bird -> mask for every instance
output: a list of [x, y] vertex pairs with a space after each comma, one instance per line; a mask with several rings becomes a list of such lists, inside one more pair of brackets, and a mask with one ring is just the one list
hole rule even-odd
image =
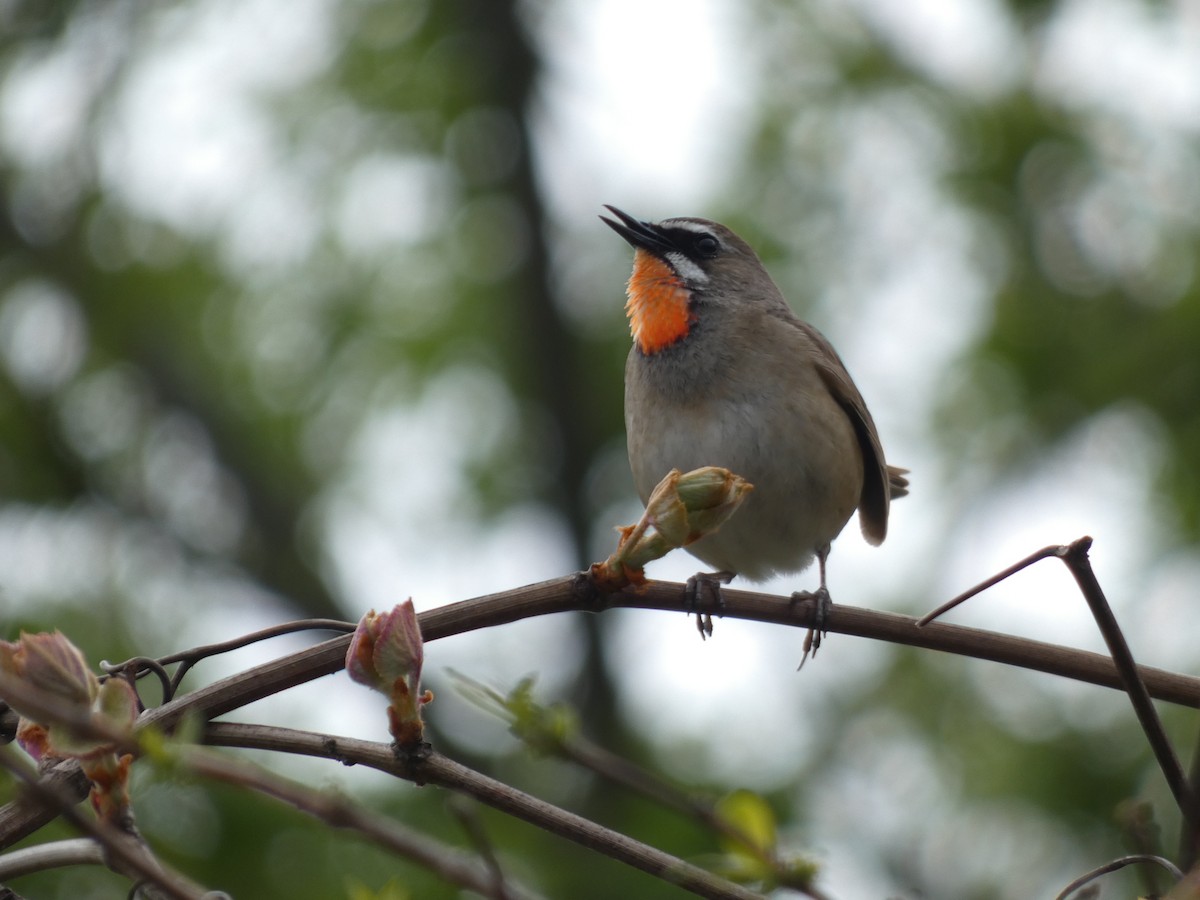
[[633, 269], [627, 283], [625, 308], [633, 341], [625, 365], [624, 411], [629, 461], [636, 489], [644, 504], [654, 487], [669, 471], [719, 465], [748, 480], [754, 488], [737, 512], [716, 531], [686, 546], [687, 551], [715, 570], [689, 578], [686, 590], [702, 636], [711, 635], [711, 615], [700, 616], [698, 599], [706, 589], [719, 609], [721, 587], [737, 575], [753, 582], [801, 571], [818, 561], [820, 584], [816, 593], [796, 591], [792, 600], [814, 600], [817, 612], [805, 643], [805, 658], [819, 647], [830, 605], [825, 566], [831, 545], [856, 510], [867, 543], [878, 546], [887, 536], [890, 501], [908, 493], [907, 469], [887, 465], [877, 428], [862, 396], [830, 341], [793, 311], [755, 251], [729, 227], [701, 217], [675, 217], [656, 222], [642, 221], [611, 205], [604, 206], [614, 217], [599, 217], [634, 248]]

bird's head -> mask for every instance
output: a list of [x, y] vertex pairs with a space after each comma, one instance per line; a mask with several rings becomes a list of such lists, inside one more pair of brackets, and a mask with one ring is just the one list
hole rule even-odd
[[605, 206], [617, 218], [600, 217], [635, 249], [634, 266], [628, 284], [626, 309], [634, 341], [644, 354], [653, 354], [686, 337], [699, 316], [701, 307], [706, 304], [736, 301], [759, 290], [761, 279], [773, 290], [774, 286], [754, 251], [732, 231], [721, 224], [700, 218], [684, 217], [666, 219], [656, 223], [641, 221], [612, 206]]

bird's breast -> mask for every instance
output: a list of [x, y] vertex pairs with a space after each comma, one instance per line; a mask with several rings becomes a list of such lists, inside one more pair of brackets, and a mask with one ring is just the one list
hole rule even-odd
[[849, 419], [816, 378], [809, 380], [802, 374], [788, 377], [786, 367], [766, 383], [722, 379], [689, 393], [663, 389], [654, 372], [626, 373], [626, 422], [629, 457], [635, 484], [644, 502], [660, 479], [674, 467], [684, 471], [708, 465], [723, 466], [753, 483], [754, 489], [738, 512], [717, 533], [688, 549], [712, 566], [756, 578], [778, 571], [793, 571], [807, 565], [816, 549], [836, 537], [856, 508], [862, 487], [862, 456]]

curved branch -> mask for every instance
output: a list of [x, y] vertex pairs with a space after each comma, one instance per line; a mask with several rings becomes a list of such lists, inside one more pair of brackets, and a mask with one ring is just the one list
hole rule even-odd
[[[824, 625], [828, 631], [986, 659], [1121, 690], [1122, 686], [1113, 660], [1103, 655], [988, 631], [936, 622], [918, 629], [914, 617], [833, 604]], [[653, 609], [691, 613], [683, 584], [650, 581], [640, 587], [601, 596], [582, 573], [430, 609], [418, 615], [425, 642], [542, 615], [571, 611], [601, 612], [613, 608]], [[341, 670], [350, 640], [348, 634], [224, 678], [141, 715], [138, 726], [172, 729], [188, 714], [209, 720], [289, 688]], [[815, 624], [811, 604], [792, 604], [790, 598], [725, 588], [722, 608], [708, 611], [719, 616], [808, 628]], [[1200, 679], [1143, 665], [1137, 668], [1151, 697], [1200, 709]], [[54, 817], [52, 812], [12, 803], [0, 809], [0, 850], [28, 835]], [[86, 794], [86, 781], [67, 766], [57, 775], [79, 791], [79, 800]]]
[[210, 744], [293, 753], [336, 760], [346, 764], [365, 765], [420, 784], [434, 784], [465, 795], [574, 842], [702, 896], [722, 900], [760, 900], [761, 895], [657, 849], [497, 781], [434, 752], [410, 755], [396, 754], [393, 745], [277, 727], [231, 723], [210, 723], [205, 732], [205, 741]]
[[0, 882], [26, 875], [49, 870], [80, 865], [106, 865], [105, 851], [100, 844], [89, 838], [74, 838], [53, 841], [24, 848], [0, 856]]
[[[827, 631], [986, 659], [1121, 690], [1121, 681], [1112, 660], [1104, 655], [979, 629], [936, 623], [918, 629], [912, 616], [832, 604], [826, 620]], [[538, 616], [571, 611], [601, 612], [613, 608], [636, 608], [692, 613], [683, 584], [655, 582], [607, 595], [598, 594], [584, 575], [578, 574], [446, 605], [418, 614], [425, 642]], [[288, 688], [341, 670], [350, 637], [336, 638], [200, 688], [143, 715], [141, 722], [170, 728], [186, 713], [198, 713], [208, 720]], [[814, 626], [813, 608], [776, 595], [724, 589], [722, 608], [710, 611], [718, 616], [807, 628]], [[1200, 678], [1140, 665], [1138, 669], [1152, 697], [1200, 709]]]
[[[492, 874], [482, 862], [471, 855], [405, 827], [338, 794], [313, 789], [277, 775], [257, 765], [192, 746], [182, 749], [180, 758], [183, 766], [198, 776], [254, 790], [287, 804], [335, 828], [352, 830], [390, 851], [415, 862], [447, 881], [488, 897], [497, 897]], [[337, 750], [331, 745], [342, 740], [297, 731], [329, 746], [329, 752], [307, 754], [326, 756]], [[260, 726], [235, 726], [230, 723], [214, 723], [208, 726], [219, 734], [232, 729], [256, 729]], [[286, 750], [285, 742], [276, 740], [273, 749]], [[380, 745], [390, 756], [391, 745]], [[227, 746], [253, 746], [228, 742]], [[346, 762], [359, 761], [347, 757]]]
[[[153, 897], [168, 897], [174, 900], [203, 900], [206, 891], [158, 859], [138, 834], [121, 831], [112, 826], [82, 814], [74, 807], [78, 800], [54, 780], [38, 776], [22, 758], [18, 760], [15, 753], [7, 749], [0, 753], [0, 765], [14, 776], [33, 799], [38, 811], [50, 813], [46, 821], [61, 816], [104, 850], [105, 864], [114, 872], [153, 885]], [[75, 770], [79, 771], [78, 763], [72, 759]]]

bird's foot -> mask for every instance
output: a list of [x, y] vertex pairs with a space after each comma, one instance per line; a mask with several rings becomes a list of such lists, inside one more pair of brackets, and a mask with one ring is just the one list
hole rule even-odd
[[[723, 584], [728, 584], [735, 575], [731, 572], [722, 571], [710, 573], [697, 573], [688, 579], [685, 586], [685, 600], [687, 611], [696, 616], [696, 625], [703, 640], [712, 635], [713, 627], [711, 614], [715, 610], [719, 615], [724, 606], [724, 602], [721, 589]], [[700, 609], [705, 594], [709, 600], [707, 609]]]
[[803, 644], [803, 657], [796, 671], [802, 669], [810, 654], [814, 659], [822, 641], [823, 636], [827, 635], [827, 624], [831, 605], [831, 597], [826, 587], [822, 585], [816, 592], [801, 591], [792, 593], [791, 605], [801, 602], [811, 602], [815, 605], [813, 625], [808, 631]]

